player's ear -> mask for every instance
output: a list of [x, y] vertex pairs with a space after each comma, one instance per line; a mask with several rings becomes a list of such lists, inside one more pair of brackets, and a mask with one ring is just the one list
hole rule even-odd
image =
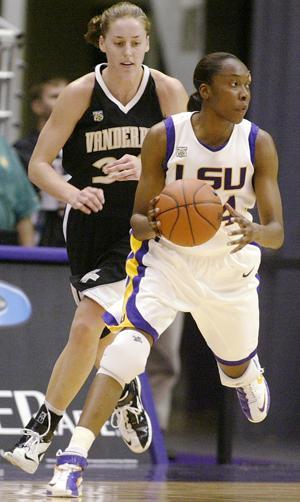
[[105, 40], [103, 36], [101, 35], [100, 34], [99, 41], [99, 49], [103, 52], [105, 53], [106, 51], [105, 44]]
[[201, 97], [203, 100], [207, 100], [210, 96], [210, 88], [208, 84], [204, 83], [202, 83], [199, 88], [199, 93]]

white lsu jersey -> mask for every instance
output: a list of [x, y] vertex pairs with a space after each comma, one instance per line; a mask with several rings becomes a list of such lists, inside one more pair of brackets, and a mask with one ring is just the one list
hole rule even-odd
[[[258, 246], [248, 244], [234, 254], [229, 254], [233, 247], [226, 245], [229, 240], [226, 229], [234, 226], [226, 226], [226, 220], [214, 237], [204, 244], [193, 247], [177, 246], [163, 237], [141, 241], [131, 235], [131, 251], [126, 263], [127, 279], [121, 321], [111, 308], [104, 316], [105, 321], [113, 333], [127, 328], [142, 330], [156, 339], [162, 334], [175, 318], [177, 311], [190, 312], [205, 340], [219, 362], [226, 364], [241, 364], [255, 355], [258, 342], [259, 318], [258, 297], [257, 292], [258, 280], [256, 276], [260, 262], [260, 250]], [[192, 179], [196, 178], [207, 181], [219, 195], [223, 204], [228, 202], [247, 218], [252, 218], [247, 209], [255, 205], [255, 196], [252, 184], [254, 168], [255, 141], [259, 127], [246, 120], [235, 126], [228, 142], [219, 148], [211, 148], [201, 144], [195, 135], [191, 122], [192, 113], [183, 113], [166, 118], [165, 123], [167, 133], [166, 172], [166, 185], [178, 179]]]
[[[247, 219], [252, 220], [252, 216], [247, 210], [254, 207], [256, 199], [253, 187], [253, 183], [255, 148], [255, 141], [259, 130], [258, 126], [245, 119], [240, 123], [235, 125], [228, 141], [224, 145], [214, 148], [201, 143], [196, 136], [192, 126], [191, 119], [194, 112], [186, 112], [168, 117], [165, 121], [167, 137], [167, 147], [165, 168], [166, 172], [166, 185], [178, 179], [199, 179], [209, 183], [219, 196], [223, 205], [227, 202]], [[228, 238], [227, 233], [229, 214], [227, 210], [224, 214], [224, 220], [219, 230], [213, 238], [206, 243], [190, 248], [179, 248], [188, 253], [209, 254], [227, 249]], [[178, 247], [163, 239], [165, 244]], [[230, 225], [231, 230], [237, 225]]]

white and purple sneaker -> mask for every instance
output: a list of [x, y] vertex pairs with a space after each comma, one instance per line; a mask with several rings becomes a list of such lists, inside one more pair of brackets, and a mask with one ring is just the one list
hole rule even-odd
[[239, 387], [236, 389], [238, 397], [242, 410], [244, 414], [250, 422], [256, 422], [254, 423], [262, 422], [267, 416], [269, 410], [270, 404], [270, 394], [267, 382], [261, 372], [256, 379], [249, 384], [243, 387]]
[[79, 455], [70, 454], [59, 451], [57, 454], [57, 461], [54, 470], [54, 474], [46, 489], [46, 495], [52, 497], [68, 497], [72, 498], [81, 497], [82, 493], [83, 473], [88, 464], [87, 459]]

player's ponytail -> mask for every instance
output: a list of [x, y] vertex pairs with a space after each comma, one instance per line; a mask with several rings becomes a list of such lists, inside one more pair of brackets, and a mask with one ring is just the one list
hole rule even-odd
[[187, 106], [187, 110], [191, 112], [196, 111], [200, 111], [201, 107], [201, 98], [199, 94], [199, 92], [195, 92], [191, 95], [190, 95]]
[[92, 18], [89, 22], [87, 27], [87, 31], [84, 37], [87, 43], [89, 43], [97, 48], [99, 48], [99, 38], [102, 33], [101, 32], [102, 20], [102, 16], [101, 15], [97, 15]]

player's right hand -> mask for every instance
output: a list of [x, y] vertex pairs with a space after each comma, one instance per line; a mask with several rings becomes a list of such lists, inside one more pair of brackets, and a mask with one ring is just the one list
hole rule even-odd
[[103, 172], [116, 181], [126, 181], [139, 180], [141, 172], [141, 158], [133, 155], [125, 154], [121, 158], [110, 163], [103, 167]]
[[79, 190], [73, 199], [70, 203], [73, 209], [77, 209], [81, 211], [86, 214], [91, 214], [92, 212], [96, 213], [102, 210], [105, 202], [103, 190], [102, 189], [88, 186], [81, 190]]

